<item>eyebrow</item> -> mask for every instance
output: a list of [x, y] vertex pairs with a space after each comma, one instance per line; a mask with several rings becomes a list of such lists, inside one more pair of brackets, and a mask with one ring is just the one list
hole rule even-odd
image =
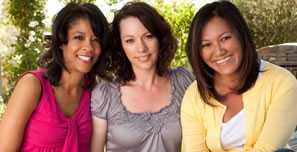
[[231, 31], [227, 31], [229, 32], [224, 32], [219, 36], [221, 36], [225, 34], [230, 34], [228, 33], [232, 34], [234, 32]]
[[[224, 32], [220, 34], [219, 33], [219, 37], [223, 36], [225, 34], [232, 34], [234, 32], [231, 31], [227, 31], [229, 32]], [[208, 39], [204, 40], [206, 39], [202, 39], [201, 41], [210, 41]]]
[[79, 31], [73, 31], [74, 34], [79, 33], [79, 34], [83, 34], [84, 36], [85, 32]]
[[[136, 36], [129, 34], [125, 34], [127, 35], [123, 35], [123, 37], [134, 37]], [[142, 34], [143, 35], [150, 34], [155, 35], [151, 33], [153, 32], [147, 31]]]
[[123, 35], [120, 37], [125, 38], [133, 38], [135, 36], [131, 35]]

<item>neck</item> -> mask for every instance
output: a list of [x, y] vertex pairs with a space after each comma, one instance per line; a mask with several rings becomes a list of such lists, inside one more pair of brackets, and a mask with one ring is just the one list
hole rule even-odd
[[150, 90], [152, 89], [154, 85], [158, 84], [158, 83], [161, 79], [161, 77], [157, 74], [155, 70], [134, 70], [135, 78], [135, 80], [131, 82], [130, 83], [130, 84], [135, 85], [137, 85], [144, 88], [148, 90]]
[[64, 71], [63, 69], [62, 74], [59, 84], [59, 87], [63, 88], [70, 91], [73, 90], [81, 89], [83, 85], [83, 81], [84, 75], [82, 74], [75, 73], [71, 73], [65, 70]]
[[225, 76], [219, 75], [215, 75], [214, 79], [214, 83], [216, 91], [221, 95], [223, 96], [232, 93], [237, 93], [239, 85], [240, 85], [240, 79], [239, 75], [235, 75], [236, 74], [232, 75]]

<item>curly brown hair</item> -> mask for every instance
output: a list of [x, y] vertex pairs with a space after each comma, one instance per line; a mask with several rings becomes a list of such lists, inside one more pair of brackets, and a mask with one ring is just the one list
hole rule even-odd
[[117, 81], [121, 83], [126, 83], [127, 81], [134, 80], [135, 76], [130, 62], [125, 54], [121, 43], [120, 30], [120, 21], [128, 17], [135, 17], [146, 27], [148, 31], [158, 39], [159, 45], [159, 51], [158, 58], [156, 66], [156, 71], [158, 75], [163, 76], [169, 73], [169, 67], [176, 51], [177, 45], [177, 40], [173, 35], [170, 26], [166, 20], [158, 13], [156, 9], [149, 5], [143, 2], [129, 2], [121, 9], [117, 12], [112, 23], [112, 35], [113, 39], [112, 60], [112, 68], [114, 72]]

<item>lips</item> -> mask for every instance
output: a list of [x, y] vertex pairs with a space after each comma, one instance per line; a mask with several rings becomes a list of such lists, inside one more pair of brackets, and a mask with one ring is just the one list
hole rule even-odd
[[148, 60], [150, 55], [144, 55], [142, 56], [138, 56], [137, 58], [138, 60], [143, 62]]
[[223, 58], [219, 60], [214, 61], [218, 64], [222, 64], [226, 63], [230, 58], [231, 60], [231, 56], [228, 56]]

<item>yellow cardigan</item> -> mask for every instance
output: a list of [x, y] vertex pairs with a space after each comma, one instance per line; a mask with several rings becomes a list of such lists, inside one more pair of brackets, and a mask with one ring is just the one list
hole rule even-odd
[[[246, 92], [242, 94], [244, 107], [246, 114], [246, 143], [243, 148], [245, 152], [251, 151], [256, 152], [272, 152], [286, 145], [297, 124], [297, 80], [292, 74], [283, 68], [264, 61], [264, 72], [261, 72], [254, 86]], [[197, 83], [195, 80], [187, 90], [184, 96], [181, 108], [181, 118], [183, 137], [182, 146], [183, 152], [206, 152], [210, 151], [217, 152], [221, 152], [225, 151], [222, 146], [220, 140], [220, 128], [226, 107], [222, 104], [212, 98], [210, 101], [219, 106], [215, 107], [212, 107], [204, 103], [200, 97], [197, 87]], [[236, 150], [228, 150], [230, 152]]]

